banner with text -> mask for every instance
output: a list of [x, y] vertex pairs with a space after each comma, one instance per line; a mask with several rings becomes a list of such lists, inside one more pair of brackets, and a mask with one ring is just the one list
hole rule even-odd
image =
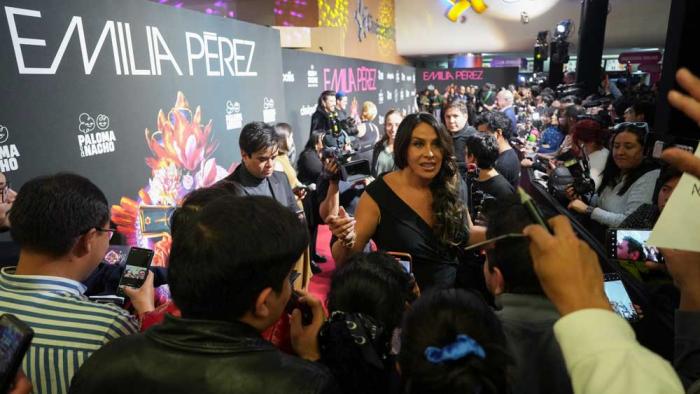
[[415, 112], [415, 68], [410, 67], [306, 52], [290, 49], [283, 49], [282, 53], [284, 73], [282, 77], [284, 84], [286, 111], [284, 118], [293, 126], [295, 142], [299, 152], [306, 143], [310, 133], [311, 117], [315, 111], [320, 93], [326, 90], [343, 91], [348, 97], [347, 114], [359, 119], [364, 101], [371, 101], [377, 106], [378, 116], [373, 122], [378, 125], [384, 125], [384, 113], [393, 108], [409, 113]]
[[113, 204], [113, 219], [131, 243], [152, 247], [168, 233], [167, 218], [172, 207], [190, 190], [211, 184], [225, 175], [240, 158], [238, 138], [242, 125], [253, 120], [278, 121], [285, 106], [283, 88], [279, 78], [282, 72], [279, 32], [269, 28], [140, 0], [102, 1], [80, 0], [3, 0], [0, 17], [0, 171], [5, 172], [13, 185], [20, 185], [33, 176], [61, 171], [71, 171], [88, 177], [102, 189]]
[[482, 86], [486, 83], [492, 83], [498, 88], [505, 87], [511, 84], [516, 84], [518, 75], [518, 67], [501, 67], [497, 68], [459, 68], [433, 69], [417, 68], [416, 73], [417, 80], [415, 85], [419, 91], [430, 88], [438, 88], [442, 94], [447, 86], [453, 84], [458, 86], [463, 85], [467, 86], [471, 85]]

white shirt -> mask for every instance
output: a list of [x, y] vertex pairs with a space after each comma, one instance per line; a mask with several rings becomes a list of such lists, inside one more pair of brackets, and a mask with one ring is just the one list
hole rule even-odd
[[562, 351], [575, 393], [579, 394], [584, 393], [659, 393], [668, 394], [685, 392], [676, 372], [667, 361], [642, 346], [636, 341], [634, 332], [626, 321], [611, 311], [600, 309], [584, 309], [567, 315], [557, 321], [554, 326], [554, 332]]
[[619, 182], [613, 187], [607, 187], [601, 192], [597, 201], [597, 206], [593, 211], [591, 215], [592, 219], [600, 223], [609, 227], [617, 227], [628, 216], [633, 212], [641, 205], [647, 203], [652, 203], [653, 194], [660, 170], [655, 170], [649, 171], [636, 180], [623, 195], [616, 194], [623, 188], [624, 180]]
[[588, 155], [588, 159], [590, 170], [590, 176], [593, 181], [594, 180], [596, 191], [602, 182], [603, 172], [610, 152], [607, 148], [603, 148]]

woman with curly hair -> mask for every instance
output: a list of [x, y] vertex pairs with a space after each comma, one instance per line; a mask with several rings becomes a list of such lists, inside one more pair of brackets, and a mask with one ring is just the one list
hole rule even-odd
[[400, 124], [394, 143], [394, 158], [397, 170], [381, 176], [369, 185], [359, 201], [355, 218], [351, 218], [341, 209], [339, 215], [330, 216], [326, 221], [338, 239], [333, 246], [333, 256], [337, 264], [342, 264], [348, 256], [363, 250], [371, 238], [381, 250], [409, 253], [413, 260], [413, 272], [421, 289], [436, 287], [446, 288], [454, 285], [457, 268], [457, 250], [461, 247], [483, 240], [485, 232], [483, 228], [472, 226], [465, 203], [459, 198], [460, 181], [454, 156], [450, 135], [432, 115], [424, 113], [408, 115]]

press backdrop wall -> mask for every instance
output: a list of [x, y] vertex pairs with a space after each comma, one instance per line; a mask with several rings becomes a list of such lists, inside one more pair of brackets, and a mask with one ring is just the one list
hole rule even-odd
[[[269, 28], [140, 0], [101, 1], [83, 0], [0, 0], [0, 168], [16, 188], [33, 176], [67, 170], [83, 175], [95, 182], [118, 208], [114, 217], [131, 242], [149, 246], [161, 239], [163, 208], [144, 209], [149, 206], [162, 207], [174, 205], [179, 198], [192, 189], [210, 184], [227, 173], [232, 164], [240, 160], [238, 141], [241, 125], [253, 120], [278, 121], [285, 106], [281, 77], [282, 63], [278, 31]], [[142, 226], [147, 222], [161, 226], [149, 229]]]
[[415, 112], [415, 68], [412, 67], [305, 52], [289, 49], [283, 49], [282, 54], [284, 69], [283, 77], [286, 107], [285, 119], [293, 126], [295, 142], [298, 151], [302, 150], [310, 134], [311, 117], [315, 110], [320, 93], [325, 90], [343, 91], [348, 97], [348, 114], [360, 117], [363, 101], [372, 101], [378, 108], [378, 116], [375, 122], [383, 130], [384, 114], [390, 109], [395, 108], [407, 113]]

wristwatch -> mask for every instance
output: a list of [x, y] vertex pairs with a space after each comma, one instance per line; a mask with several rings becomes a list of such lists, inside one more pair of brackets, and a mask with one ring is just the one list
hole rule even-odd
[[591, 216], [595, 208], [595, 207], [589, 205], [589, 206], [586, 207], [585, 213], [587, 216]]

